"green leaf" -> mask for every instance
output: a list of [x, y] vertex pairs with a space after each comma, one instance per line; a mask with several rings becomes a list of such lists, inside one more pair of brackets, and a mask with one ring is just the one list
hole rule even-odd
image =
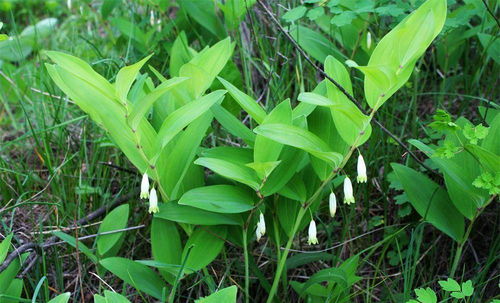
[[290, 23], [291, 23], [303, 17], [307, 11], [307, 8], [303, 6], [298, 6], [292, 9], [291, 9], [282, 16], [282, 19]]
[[301, 149], [329, 163], [333, 167], [339, 167], [343, 157], [338, 153], [331, 151], [327, 144], [315, 135], [310, 132], [299, 127], [285, 124], [276, 123], [274, 124], [268, 124], [262, 125], [254, 129], [254, 132], [280, 143]]
[[198, 227], [190, 236], [185, 246], [182, 256], [182, 260], [184, 260], [189, 250], [189, 254], [185, 266], [187, 268], [196, 271], [206, 266], [215, 259], [222, 249], [224, 245], [224, 240], [227, 233], [227, 228], [223, 226], [216, 226], [212, 227]]
[[68, 292], [61, 294], [54, 298], [47, 302], [50, 303], [67, 303], [69, 301], [71, 294], [70, 292]]
[[250, 129], [223, 107], [220, 105], [216, 104], [212, 106], [211, 110], [214, 115], [216, 120], [230, 133], [235, 136], [245, 141], [249, 146], [253, 146], [255, 141], [256, 136]]
[[191, 18], [217, 37], [223, 37], [228, 35], [225, 32], [223, 24], [220, 21], [215, 12], [216, 12], [214, 2], [211, 0], [179, 0], [178, 2], [180, 6]]
[[208, 168], [218, 174], [229, 179], [245, 184], [256, 190], [260, 187], [260, 183], [258, 178], [255, 172], [251, 168], [232, 162], [220, 159], [203, 157], [197, 159], [194, 163]]
[[13, 237], [13, 234], [9, 234], [0, 244], [0, 265], [4, 261], [7, 255], [8, 251], [10, 247], [11, 241]]
[[203, 182], [203, 176], [201, 172], [196, 173], [198, 167], [194, 166], [193, 161], [201, 143], [213, 118], [211, 113], [207, 112], [195, 120], [188, 126], [186, 130], [182, 131], [174, 141], [165, 148], [157, 162], [157, 166], [160, 174], [161, 185], [170, 199], [177, 199], [187, 190], [193, 187], [200, 186]]
[[237, 295], [237, 287], [235, 286], [231, 286], [217, 291], [206, 297], [203, 297], [199, 299], [195, 300], [195, 303], [236, 303]]
[[103, 18], [103, 19], [107, 19], [108, 15], [109, 16], [113, 9], [117, 7], [121, 2], [121, 0], [104, 0], [101, 7], [101, 14]]
[[423, 218], [458, 242], [463, 241], [464, 229], [464, 220], [462, 215], [460, 214], [452, 203], [446, 191], [437, 184], [422, 174], [412, 169], [396, 163], [392, 163], [391, 165], [398, 179], [402, 185], [407, 195], [410, 202], [415, 209]]
[[255, 196], [247, 190], [233, 185], [213, 185], [192, 189], [185, 193], [178, 202], [181, 205], [186, 205], [218, 213], [239, 213], [247, 211], [254, 207]]
[[461, 291], [460, 284], [459, 286], [458, 282], [451, 278], [449, 278], [445, 281], [438, 281], [439, 285], [443, 288], [443, 290], [451, 292], [452, 291]]
[[117, 257], [112, 257], [101, 260], [100, 264], [115, 275], [138, 290], [154, 297], [158, 299], [162, 298], [163, 289], [165, 288], [165, 283], [155, 272], [146, 266], [133, 260]]
[[[182, 249], [180, 236], [175, 223], [168, 220], [161, 219], [161, 218], [157, 216], [153, 218], [151, 228], [151, 247], [153, 259], [158, 262], [169, 264], [181, 264], [181, 255]], [[165, 279], [170, 282], [175, 280], [175, 276], [170, 272], [165, 270], [159, 269], [160, 272]]]
[[[336, 106], [331, 108], [332, 117], [338, 132], [344, 141], [351, 146], [360, 146], [366, 142], [370, 136], [372, 131], [370, 123], [370, 118], [362, 113], [360, 109], [332, 83], [326, 79], [326, 85], [327, 95], [330, 100], [335, 100]], [[352, 96], [353, 94], [352, 85], [349, 74], [343, 64], [330, 55], [325, 61], [325, 72], [332, 78], [337, 80], [340, 85]]]
[[328, 55], [334, 55], [337, 59], [342, 60], [349, 59], [338, 50], [334, 43], [329, 40], [321, 34], [316, 30], [309, 29], [308, 27], [298, 25], [294, 27], [290, 30], [290, 34], [297, 42], [309, 55], [315, 59], [320, 62], [324, 62]]
[[160, 211], [155, 214], [155, 218], [164, 219], [180, 223], [183, 223], [199, 225], [242, 225], [242, 220], [240, 216], [233, 214], [228, 214], [216, 213], [184, 205], [179, 205], [175, 202], [171, 201], [172, 202], [164, 203], [159, 207]]
[[365, 75], [364, 86], [366, 99], [371, 108], [377, 109], [389, 98], [407, 81], [411, 74], [418, 58], [422, 56], [425, 51], [441, 30], [444, 24], [446, 17], [446, 0], [428, 0], [415, 11], [407, 17], [387, 34], [382, 39], [375, 48], [366, 67], [358, 67]]
[[423, 303], [437, 303], [437, 297], [435, 293], [431, 288], [427, 287], [426, 289], [423, 288], [415, 289], [415, 292], [417, 296], [417, 299]]
[[[254, 149], [254, 162], [273, 162], [278, 160], [280, 154], [283, 147], [283, 145], [277, 142], [267, 138], [265, 136], [257, 135], [255, 142]], [[289, 99], [287, 99], [276, 106], [264, 119], [261, 124], [262, 125], [275, 123], [292, 124], [292, 114], [291, 105]]]
[[469, 280], [461, 284], [463, 285], [461, 286], [462, 290], [461, 290], [464, 296], [472, 296], [474, 291], [474, 288], [471, 280]]
[[181, 67], [192, 59], [194, 52], [189, 46], [188, 40], [185, 32], [181, 31], [175, 40], [172, 46], [170, 53], [170, 76], [174, 77], [179, 76], [179, 72]]
[[131, 87], [143, 65], [150, 59], [153, 54], [151, 54], [138, 62], [132, 65], [121, 68], [116, 77], [115, 87], [117, 96], [121, 102], [127, 104], [127, 96]]
[[266, 116], [266, 112], [262, 108], [254, 99], [241, 91], [229, 82], [219, 76], [217, 79], [222, 83], [229, 93], [240, 106], [246, 112], [258, 123], [262, 123]]
[[165, 119], [158, 133], [157, 146], [160, 151], [166, 145], [184, 128], [197, 118], [207, 111], [213, 104], [222, 102], [226, 91], [222, 90], [218, 90], [185, 105], [175, 111]]
[[175, 77], [164, 82], [157, 87], [151, 92], [144, 97], [138, 100], [133, 106], [132, 112], [130, 114], [127, 119], [127, 121], [133, 129], [136, 129], [144, 115], [149, 111], [155, 102], [167, 92], [178, 85], [186, 80], [186, 78]]
[[[119, 230], [125, 228], [127, 225], [129, 213], [129, 206], [127, 203], [116, 208], [109, 213], [104, 219], [99, 227], [98, 234], [115, 230]], [[96, 240], [97, 246], [97, 251], [100, 256], [104, 256], [108, 253], [119, 249], [124, 238], [126, 232], [119, 232], [111, 234], [103, 235], [99, 235]]]
[[338, 268], [332, 267], [334, 268], [329, 268], [321, 270], [317, 272], [308, 279], [306, 283], [303, 284], [302, 292], [304, 292], [310, 287], [314, 284], [324, 282], [334, 282], [340, 284], [340, 287], [346, 288], [348, 283], [346, 277], [346, 276], [344, 271]]
[[77, 241], [77, 239], [71, 236], [60, 231], [54, 231], [52, 235], [56, 236], [76, 249], [77, 249], [88, 257], [93, 263], [97, 263], [97, 258], [87, 246], [80, 241]]

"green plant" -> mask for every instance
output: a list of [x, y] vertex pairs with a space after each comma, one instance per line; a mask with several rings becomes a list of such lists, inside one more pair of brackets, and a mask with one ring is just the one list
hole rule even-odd
[[[489, 109], [483, 108], [484, 120], [488, 127], [482, 124], [474, 125], [466, 119], [462, 117], [454, 121], [448, 113], [442, 110], [436, 112], [433, 122], [428, 125], [435, 133], [435, 137], [439, 138], [437, 145], [427, 144], [417, 140], [410, 140], [410, 143], [426, 154], [438, 169], [444, 180], [444, 188], [420, 172], [399, 164], [392, 164], [395, 173], [404, 190], [409, 201], [418, 213], [426, 220], [458, 242], [458, 248], [450, 270], [450, 277], [454, 277], [461, 255], [463, 247], [470, 235], [474, 223], [487, 206], [492, 202], [499, 193], [500, 177], [498, 166], [500, 159], [498, 153], [499, 147], [496, 138], [499, 130], [500, 120], [496, 106]], [[471, 220], [465, 231], [464, 219]]]
[[[309, 244], [318, 243], [314, 216], [324, 195], [333, 190], [335, 184], [344, 183], [344, 204], [355, 203], [355, 196], [349, 174], [343, 170], [350, 158], [371, 135], [371, 121], [377, 111], [409, 78], [416, 63], [443, 27], [447, 4], [442, 0], [429, 0], [386, 35], [375, 47], [366, 66], [356, 66], [364, 75], [365, 98], [370, 110], [368, 115], [354, 103], [353, 86], [349, 73], [342, 63], [330, 55], [324, 58], [325, 73], [339, 82], [324, 80], [313, 91], [300, 94], [298, 99], [301, 103], [294, 107], [288, 98], [272, 108], [266, 109], [226, 79], [220, 77], [215, 81], [232, 55], [233, 46], [228, 38], [198, 53], [179, 44], [178, 53], [170, 62], [170, 80], [151, 68], [160, 84], [155, 86], [152, 77], [139, 71], [149, 57], [135, 64], [121, 69], [112, 85], [80, 59], [59, 52], [45, 52], [56, 64], [47, 66], [50, 75], [59, 87], [96, 122], [108, 132], [113, 141], [144, 176], [142, 197], [150, 196], [150, 212], [155, 213], [151, 230], [152, 253], [154, 261], [136, 261], [115, 257], [101, 259], [100, 264], [135, 288], [158, 299], [173, 301], [180, 278], [205, 268], [218, 254], [231, 231], [238, 233], [230, 236], [244, 248], [245, 296], [249, 301], [249, 238], [255, 233], [260, 237], [266, 233], [265, 225], [274, 227], [271, 237], [276, 247], [278, 263], [273, 282], [269, 290], [268, 303], [276, 296], [289, 252], [299, 231], [309, 224]], [[328, 281], [328, 302], [349, 297], [349, 289], [356, 281], [357, 258], [320, 272], [302, 286], [295, 284], [299, 293], [306, 294], [311, 286], [319, 287], [323, 281]], [[215, 146], [199, 150], [214, 118], [233, 136], [246, 143], [245, 147]], [[224, 99], [226, 92], [253, 120], [245, 125], [228, 110], [230, 99]], [[366, 182], [366, 170], [363, 157], [359, 156], [358, 182]], [[178, 227], [171, 222], [178, 223], [188, 237], [183, 249]], [[222, 34], [215, 28], [197, 20], [216, 36]], [[215, 173], [205, 179], [202, 166]], [[220, 84], [228, 91], [217, 90]], [[157, 268], [162, 277], [150, 268]], [[286, 242], [283, 252], [278, 248]], [[163, 280], [172, 285], [168, 289]]]
[[[469, 280], [460, 285], [456, 280], [449, 278], [447, 280], [439, 281], [439, 284], [444, 291], [450, 292], [451, 296], [457, 299], [460, 299], [464, 302], [469, 302], [469, 297], [473, 296], [474, 288], [471, 281]], [[416, 300], [410, 300], [406, 303], [437, 303], [438, 299], [436, 294], [431, 288], [427, 287], [428, 288], [423, 288], [415, 289]], [[442, 300], [441, 302], [446, 302], [446, 300]]]

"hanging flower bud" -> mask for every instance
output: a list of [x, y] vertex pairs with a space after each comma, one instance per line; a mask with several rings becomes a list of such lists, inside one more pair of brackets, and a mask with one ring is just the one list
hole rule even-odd
[[369, 50], [371, 47], [372, 40], [371, 38], [371, 34], [368, 30], [366, 37], [366, 45]]
[[152, 9], [150, 12], [150, 22], [151, 26], [154, 26], [155, 24], [155, 19], [154, 12]]
[[72, 7], [72, 0], [67, 0], [67, 6], [70, 11]]
[[336, 212], [337, 205], [336, 198], [335, 194], [332, 191], [329, 197], [329, 209], [331, 217], [335, 217], [334, 216]]
[[140, 199], [147, 199], [149, 196], [149, 178], [147, 174], [148, 173], [145, 173], [142, 178], [141, 185]]
[[357, 182], [360, 183], [366, 183], [367, 181], [367, 175], [365, 162], [363, 157], [360, 153], [358, 157], [357, 168]]
[[311, 245], [318, 244], [316, 225], [316, 224], [314, 220], [311, 220], [308, 231], [308, 244]]
[[257, 241], [260, 241], [261, 237], [265, 234], [266, 230], [265, 222], [264, 217], [262, 213], [260, 213], [259, 220], [259, 221], [257, 224], [256, 233]]
[[344, 180], [343, 186], [344, 190], [344, 203], [348, 204], [356, 202], [355, 201], [353, 194], [352, 182], [348, 176], [346, 176]]
[[149, 213], [155, 213], [159, 212], [158, 204], [158, 200], [157, 195], [155, 188], [152, 188], [149, 195]]

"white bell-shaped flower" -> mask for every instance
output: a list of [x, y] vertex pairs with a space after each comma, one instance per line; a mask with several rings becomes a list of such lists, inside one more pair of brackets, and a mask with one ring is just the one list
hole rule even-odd
[[261, 237], [265, 235], [266, 229], [264, 217], [262, 213], [261, 214], [260, 212], [259, 221], [257, 224], [256, 233], [257, 241], [260, 241]]
[[365, 162], [363, 157], [360, 153], [358, 157], [357, 168], [357, 182], [360, 183], [366, 183], [367, 181], [367, 172]]
[[371, 47], [372, 41], [371, 34], [368, 30], [366, 37], [366, 45], [369, 50]]
[[159, 212], [158, 204], [158, 200], [157, 193], [155, 189], [156, 188], [152, 188], [149, 195], [149, 213], [155, 213]]
[[149, 188], [150, 184], [149, 183], [149, 178], [147, 174], [148, 173], [145, 173], [142, 178], [141, 185], [140, 199], [147, 199], [149, 196]]
[[332, 191], [329, 197], [329, 209], [331, 217], [334, 217], [336, 212], [337, 207], [337, 203], [335, 194]]
[[318, 244], [317, 233], [316, 224], [314, 220], [311, 220], [308, 231], [308, 244], [311, 245]]
[[343, 183], [344, 195], [344, 203], [349, 204], [356, 202], [353, 194], [353, 190], [352, 183], [349, 177], [347, 176], [346, 176]]

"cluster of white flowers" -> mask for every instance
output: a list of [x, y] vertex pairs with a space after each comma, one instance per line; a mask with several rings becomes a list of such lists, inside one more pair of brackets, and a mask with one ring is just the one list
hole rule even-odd
[[150, 187], [148, 174], [146, 172], [143, 176], [141, 183], [141, 188], [140, 197], [141, 199], [145, 199], [149, 198], [149, 213], [156, 213], [159, 211], [158, 202], [158, 198], [157, 193], [154, 187], [152, 187], [150, 191], [149, 187]]
[[[344, 203], [349, 204], [354, 203], [355, 201], [351, 179], [347, 176], [346, 176], [343, 183], [344, 195]], [[365, 162], [361, 154], [358, 156], [357, 169], [357, 179], [356, 179], [358, 183], [367, 183], [367, 178], [366, 167]], [[315, 221], [311, 220], [309, 227], [308, 234], [308, 245], [318, 244], [316, 225]], [[337, 200], [335, 195], [332, 191], [329, 197], [329, 210], [331, 217], [334, 217], [336, 212], [337, 206]]]

